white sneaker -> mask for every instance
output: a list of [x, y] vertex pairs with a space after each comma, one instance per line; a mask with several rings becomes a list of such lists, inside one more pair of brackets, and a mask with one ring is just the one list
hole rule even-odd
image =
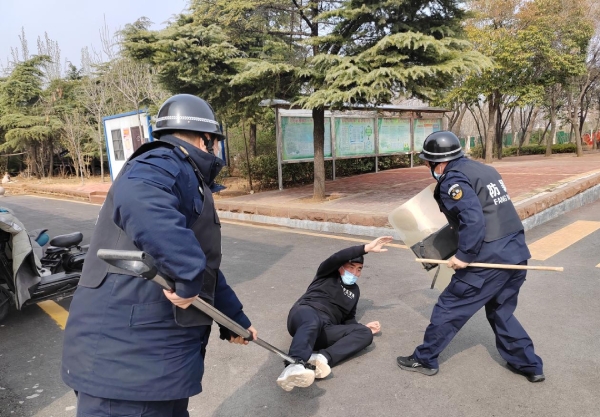
[[315, 373], [315, 378], [320, 379], [327, 377], [331, 373], [331, 369], [328, 364], [328, 360], [324, 355], [317, 353], [313, 353], [309, 359], [308, 363], [316, 367]]
[[315, 376], [315, 371], [305, 368], [304, 365], [298, 364], [291, 364], [286, 367], [277, 380], [277, 384], [286, 391], [291, 391], [295, 387], [308, 387], [314, 382]]

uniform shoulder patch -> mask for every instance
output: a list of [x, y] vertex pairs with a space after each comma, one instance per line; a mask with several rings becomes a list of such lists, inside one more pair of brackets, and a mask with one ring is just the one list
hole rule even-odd
[[454, 184], [448, 188], [448, 195], [454, 200], [459, 200], [461, 199], [463, 195], [463, 191], [460, 185], [458, 184]]

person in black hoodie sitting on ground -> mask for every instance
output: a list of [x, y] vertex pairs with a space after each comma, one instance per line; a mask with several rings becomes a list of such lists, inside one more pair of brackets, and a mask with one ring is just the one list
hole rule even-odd
[[315, 378], [324, 378], [330, 374], [332, 367], [370, 345], [374, 335], [380, 331], [380, 323], [376, 321], [364, 325], [357, 322], [355, 316], [360, 293], [356, 280], [360, 277], [364, 262], [363, 256], [370, 252], [386, 252], [383, 246], [394, 239], [390, 236], [383, 236], [365, 245], [349, 247], [332, 255], [319, 266], [315, 277], [304, 295], [294, 304], [289, 313], [287, 323], [288, 330], [293, 340], [288, 354], [297, 362], [288, 364], [277, 380], [277, 384], [285, 390], [290, 391], [295, 387], [306, 387], [312, 384]]

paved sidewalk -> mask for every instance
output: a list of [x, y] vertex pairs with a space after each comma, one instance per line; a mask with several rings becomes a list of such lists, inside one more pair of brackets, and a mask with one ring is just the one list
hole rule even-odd
[[[326, 183], [327, 200], [322, 202], [312, 201], [313, 185], [264, 192], [228, 198], [217, 195], [216, 204], [222, 218], [233, 219], [343, 233], [376, 235], [389, 230], [388, 213], [411, 198], [434, 181], [426, 167], [397, 169], [337, 179]], [[579, 158], [571, 154], [554, 155], [548, 158], [540, 155], [505, 158], [492, 164], [501, 174], [522, 219], [535, 219], [534, 225], [550, 219], [563, 212], [600, 198], [600, 152], [590, 152]], [[32, 185], [23, 188], [23, 192], [47, 193], [91, 200], [101, 204], [111, 183], [96, 183], [77, 187]]]

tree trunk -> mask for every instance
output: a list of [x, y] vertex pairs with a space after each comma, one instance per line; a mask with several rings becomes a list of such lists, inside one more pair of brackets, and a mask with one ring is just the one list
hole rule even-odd
[[225, 156], [226, 160], [225, 159], [226, 164], [228, 167], [228, 176], [233, 176], [233, 171], [234, 167], [232, 166], [233, 160], [231, 156], [229, 146], [228, 127], [228, 123], [225, 123], [225, 140], [226, 152]]
[[[139, 104], [136, 103], [136, 107], [138, 123], [138, 127], [140, 132], [140, 140], [142, 144], [143, 144], [145, 140], [144, 129], [143, 129], [140, 115], [140, 111]], [[132, 143], [133, 141], [133, 131], [132, 133]], [[134, 152], [136, 151], [134, 148]]]
[[[599, 133], [598, 133], [600, 129], [600, 106], [599, 105], [598, 112], [598, 117], [595, 126], [595, 128], [592, 133], [592, 149], [596, 150], [597, 148], [598, 150], [598, 143], [596, 139]], [[600, 98], [599, 103], [600, 105]]]
[[533, 127], [535, 125], [535, 121], [537, 118], [539, 112], [539, 108], [536, 107], [533, 111], [528, 121], [527, 128], [526, 127], [523, 143], [525, 145], [529, 145], [532, 133]]
[[550, 122], [548, 122], [541, 136], [539, 143], [541, 145], [543, 143], [545, 143], [547, 132], [548, 134], [548, 130], [550, 127]]
[[504, 130], [502, 127], [502, 113], [499, 104], [497, 107], [496, 129], [495, 133], [496, 139], [496, 144], [497, 157], [500, 161], [503, 156], [503, 136]]
[[257, 155], [257, 126], [255, 123], [251, 123], [250, 126], [250, 130], [249, 143], [251, 156], [254, 157]]
[[548, 142], [546, 142], [546, 156], [552, 156], [552, 144], [554, 144], [554, 138], [556, 138], [556, 88], [552, 87], [550, 91], [550, 137], [548, 138]]
[[576, 126], [578, 122], [578, 117], [576, 116], [571, 118], [571, 123], [573, 124], [575, 136], [577, 155], [578, 157], [582, 157], [583, 155], [582, 139], [579, 130]]
[[489, 164], [492, 162], [494, 143], [494, 138], [496, 130], [496, 124], [497, 108], [498, 104], [495, 99], [496, 97], [496, 93], [492, 93], [492, 94], [488, 96], [488, 124], [486, 132], [485, 141], [485, 163]]
[[517, 142], [518, 138], [517, 137], [517, 129], [515, 129], [515, 114], [514, 110], [511, 114], [510, 119], [510, 127], [511, 125], [510, 131], [512, 135], [513, 139], [513, 145], [517, 143], [521, 144], [521, 141]]
[[[324, 115], [325, 111], [324, 107], [320, 107], [312, 109], [313, 126], [314, 162], [314, 186], [313, 199], [316, 201], [321, 201], [325, 199], [325, 177], [324, 154], [324, 123], [325, 119]], [[319, 36], [319, 27], [318, 16], [320, 12], [320, 3], [316, 1], [312, 1], [308, 3], [311, 13], [311, 23], [309, 24], [312, 38]], [[319, 47], [316, 43], [312, 45], [312, 52], [314, 58], [319, 54]]]
[[325, 177], [324, 154], [324, 123], [325, 119], [324, 114], [324, 108], [322, 108], [313, 109], [312, 114], [314, 126], [313, 134], [314, 148], [314, 192], [313, 199], [317, 201], [325, 200]]
[[33, 146], [33, 153], [31, 161], [32, 169], [32, 175], [30, 176], [35, 176], [38, 180], [42, 178], [41, 177], [38, 167], [38, 159], [39, 147], [36, 143]]
[[53, 177], [53, 162], [54, 158], [53, 147], [53, 143], [52, 139], [49, 139], [49, 154], [50, 152], [49, 159], [49, 164], [48, 177], [51, 178]]
[[465, 114], [467, 110], [467, 106], [463, 104], [462, 104], [459, 111], [459, 115], [450, 128], [451, 132], [454, 133], [457, 137], [460, 136], [460, 132], [463, 119]]
[[553, 145], [556, 133], [556, 97], [553, 91], [551, 98], [550, 115], [550, 135], [547, 142], [546, 147], [546, 151], [545, 156], [550, 157], [552, 154], [552, 145]]
[[84, 185], [84, 169], [85, 169], [83, 160], [80, 149], [78, 152], [79, 168], [80, 168], [81, 180], [81, 184]]
[[242, 128], [244, 143], [246, 158], [247, 168], [248, 172], [248, 176], [250, 191], [253, 193], [252, 175], [249, 151], [248, 148], [248, 143], [246, 135], [245, 127], [245, 123], [242, 119]]
[[104, 182], [104, 176], [103, 155], [103, 149], [102, 130], [102, 126], [100, 121], [98, 121], [98, 131], [99, 149], [100, 159], [101, 177], [101, 181]]
[[573, 97], [573, 93], [569, 93], [569, 100], [571, 105], [569, 109], [570, 113], [571, 131], [575, 133], [575, 140], [577, 152], [577, 156], [579, 157], [583, 156], [583, 150], [581, 136], [579, 129], [579, 119], [578, 115], [579, 111], [579, 100]]

